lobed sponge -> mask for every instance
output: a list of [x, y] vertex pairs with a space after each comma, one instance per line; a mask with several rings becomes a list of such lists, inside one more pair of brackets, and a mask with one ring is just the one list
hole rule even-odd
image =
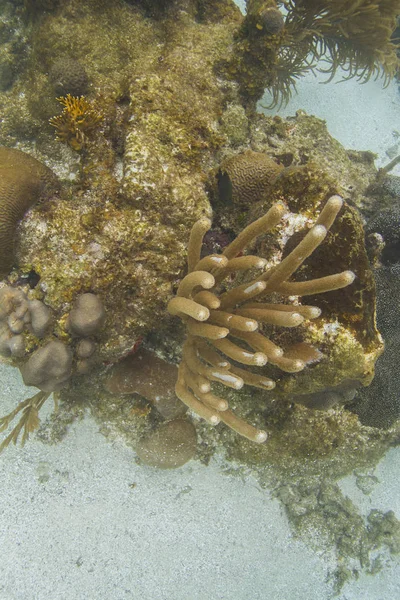
[[34, 386], [45, 392], [52, 392], [57, 391], [62, 388], [70, 377], [72, 365], [72, 352], [62, 341], [51, 341], [44, 346], [33, 352], [26, 363], [20, 367], [21, 375], [26, 386]]
[[5, 286], [0, 291], [0, 355], [6, 357], [22, 357], [26, 354], [24, 332], [32, 332], [37, 338], [42, 338], [47, 331], [52, 319], [52, 314], [50, 309], [42, 302], [38, 300], [29, 300], [24, 292], [20, 289], [9, 286]]
[[105, 317], [105, 312], [103, 304], [99, 297], [92, 293], [85, 293], [78, 296], [67, 319], [67, 328], [71, 333], [73, 335], [81, 337], [87, 337], [94, 334], [101, 328], [104, 323]]

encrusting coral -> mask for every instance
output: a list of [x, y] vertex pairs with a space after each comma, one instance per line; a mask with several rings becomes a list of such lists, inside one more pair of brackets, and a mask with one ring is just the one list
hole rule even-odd
[[[227, 278], [238, 272], [265, 268], [265, 261], [253, 255], [241, 255], [256, 238], [274, 228], [285, 214], [284, 204], [276, 204], [262, 217], [245, 228], [232, 243], [227, 246], [221, 255], [210, 255], [200, 260], [203, 237], [212, 225], [208, 218], [197, 221], [193, 227], [188, 245], [188, 273], [180, 283], [176, 296], [168, 304], [169, 313], [181, 317], [187, 328], [188, 335], [183, 348], [176, 387], [176, 395], [198, 415], [213, 425], [223, 422], [244, 437], [259, 443], [266, 441], [267, 434], [244, 421], [229, 410], [227, 402], [211, 392], [211, 382], [217, 382], [234, 389], [240, 389], [246, 384], [266, 390], [274, 389], [274, 380], [231, 363], [224, 356], [242, 365], [261, 367], [268, 362], [289, 373], [300, 372], [316, 355], [315, 349], [303, 343], [285, 351], [260, 332], [263, 324], [292, 328], [300, 325], [306, 320], [318, 318], [321, 313], [319, 308], [302, 304], [268, 303], [261, 302], [266, 295], [276, 294], [289, 297], [313, 295], [343, 288], [351, 284], [355, 277], [354, 272], [348, 271], [302, 282], [293, 282], [289, 279], [324, 240], [343, 204], [342, 199], [336, 195], [329, 198], [314, 225], [292, 251], [276, 266], [269, 269], [256, 278], [221, 293], [218, 288]], [[230, 340], [228, 336], [245, 343], [241, 346]]]
[[107, 378], [105, 386], [108, 391], [114, 394], [138, 394], [143, 397], [167, 420], [176, 418], [183, 415], [186, 409], [176, 397], [174, 390], [177, 373], [177, 366], [161, 359], [155, 354], [143, 348], [137, 350], [112, 367], [110, 374]]

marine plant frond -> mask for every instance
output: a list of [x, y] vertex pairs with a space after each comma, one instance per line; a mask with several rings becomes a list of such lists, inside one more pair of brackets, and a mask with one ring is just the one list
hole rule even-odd
[[22, 431], [21, 446], [23, 447], [29, 436], [32, 433], [38, 428], [40, 423], [39, 416], [39, 411], [51, 393], [40, 391], [32, 397], [20, 402], [16, 408], [10, 413], [0, 419], [0, 432], [5, 431], [17, 415], [22, 411], [22, 414], [17, 424], [12, 430], [10, 434], [6, 437], [0, 445], [0, 453], [12, 442], [16, 444]]
[[350, 77], [356, 77], [361, 81], [366, 81], [371, 77], [384, 77], [386, 84], [394, 75], [399, 65], [396, 50], [398, 46], [391, 38], [396, 25], [396, 18], [400, 11], [400, 0], [385, 0], [378, 2], [371, 0], [289, 0], [283, 3], [287, 11], [285, 26], [288, 43], [303, 56], [308, 52], [316, 59], [324, 58], [331, 63], [328, 72], [331, 79], [340, 67], [348, 71]]
[[272, 95], [271, 102], [267, 105], [259, 104], [264, 108], [268, 109], [275, 108], [279, 109], [287, 105], [296, 89], [297, 80], [304, 76], [308, 71], [313, 71], [315, 67], [315, 63], [312, 56], [307, 56], [303, 57], [296, 53], [290, 48], [282, 48], [277, 58], [273, 82], [266, 90]]

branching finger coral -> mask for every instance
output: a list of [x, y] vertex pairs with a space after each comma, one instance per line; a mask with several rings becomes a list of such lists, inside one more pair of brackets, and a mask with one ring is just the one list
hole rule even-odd
[[293, 250], [277, 265], [265, 271], [256, 278], [223, 292], [222, 284], [227, 285], [227, 278], [239, 271], [249, 272], [253, 269], [264, 269], [266, 261], [256, 256], [242, 254], [257, 237], [273, 229], [282, 218], [286, 210], [283, 204], [277, 203], [262, 217], [245, 228], [232, 243], [227, 246], [221, 255], [210, 255], [200, 260], [203, 237], [212, 225], [205, 217], [194, 224], [188, 246], [188, 273], [181, 282], [176, 295], [168, 304], [168, 312], [180, 317], [186, 326], [188, 334], [183, 349], [175, 393], [187, 406], [213, 426], [221, 421], [241, 435], [260, 444], [266, 440], [266, 432], [256, 428], [233, 413], [224, 399], [213, 394], [210, 387], [214, 381], [239, 391], [244, 384], [270, 391], [276, 386], [273, 380], [261, 374], [251, 371], [248, 367], [262, 367], [268, 362], [286, 372], [293, 373], [303, 370], [311, 356], [315, 357], [316, 350], [305, 343], [295, 345], [285, 351], [262, 333], [263, 324], [290, 328], [297, 327], [307, 320], [319, 317], [321, 312], [318, 307], [299, 304], [266, 303], [262, 300], [268, 294], [285, 296], [318, 294], [346, 287], [353, 282], [355, 275], [350, 271], [297, 283], [289, 279], [324, 240], [343, 204], [342, 199], [336, 195], [328, 199], [315, 224]]

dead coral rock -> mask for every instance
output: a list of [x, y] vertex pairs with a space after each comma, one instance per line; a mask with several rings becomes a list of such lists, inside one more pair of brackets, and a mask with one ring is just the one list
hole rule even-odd
[[197, 445], [197, 437], [195, 428], [193, 424], [182, 419], [177, 419], [163, 424], [156, 430], [146, 437], [139, 441], [136, 450], [138, 456], [144, 464], [164, 469], [175, 468], [182, 466], [194, 457]]
[[280, 62], [279, 53], [284, 36], [284, 19], [273, 0], [248, 0], [246, 15], [236, 36], [231, 60], [230, 71], [235, 74], [235, 79], [239, 82], [241, 94], [244, 102], [254, 106], [256, 101], [261, 97], [266, 88], [271, 88], [274, 84], [278, 87], [274, 90], [274, 100], [276, 105], [282, 91], [276, 78], [277, 66]]
[[73, 335], [85, 337], [93, 335], [99, 331], [103, 325], [105, 320], [105, 312], [103, 304], [101, 300], [97, 295], [90, 293], [80, 294], [75, 301], [68, 318], [67, 327]]
[[72, 359], [72, 353], [70, 349], [60, 341], [52, 341], [34, 352], [20, 369], [25, 385], [30, 386], [34, 386], [45, 392], [52, 392], [61, 389], [65, 384], [71, 375]]
[[14, 241], [17, 225], [28, 209], [37, 202], [46, 198], [55, 192], [58, 187], [57, 178], [51, 170], [31, 156], [21, 151], [15, 149], [0, 147], [0, 278], [6, 276], [12, 268], [14, 261]]
[[[294, 168], [289, 173], [283, 172], [287, 185], [283, 193], [285, 198], [289, 201], [292, 192], [300, 192], [296, 171], [299, 167], [308, 168], [314, 167], [310, 173], [308, 185], [304, 190], [309, 197], [313, 187], [316, 192], [319, 187], [328, 186], [330, 182], [335, 182], [336, 187], [335, 191], [358, 207], [371, 204], [375, 199], [366, 197], [369, 186], [375, 182], [377, 170], [374, 164], [374, 155], [370, 152], [347, 150], [333, 137], [329, 133], [325, 121], [299, 110], [294, 117], [283, 119], [279, 117], [268, 117], [259, 113], [251, 122], [251, 147], [258, 152], [267, 153], [286, 166]], [[297, 201], [296, 210], [302, 205]]]
[[125, 358], [112, 368], [111, 374], [107, 380], [105, 386], [108, 391], [119, 394], [129, 394], [136, 393], [142, 396], [152, 404], [165, 419], [173, 419], [183, 415], [187, 409], [177, 398], [175, 392], [175, 386], [177, 375], [177, 367], [161, 359], [142, 347], [138, 352]]

